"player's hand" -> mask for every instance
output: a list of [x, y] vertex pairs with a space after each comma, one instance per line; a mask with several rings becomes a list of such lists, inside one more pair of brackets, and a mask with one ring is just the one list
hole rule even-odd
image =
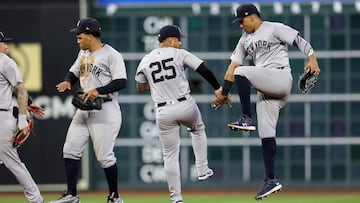
[[88, 99], [94, 99], [99, 96], [99, 92], [95, 89], [91, 89], [91, 90], [84, 92], [83, 97], [85, 103]]
[[214, 91], [215, 98], [216, 97], [221, 97], [222, 95], [222, 88], [223, 90], [222, 86], [219, 86], [221, 87]]
[[305, 71], [310, 68], [310, 73], [314, 73], [314, 72], [318, 75], [319, 75], [321, 71], [320, 69], [316, 58], [315, 55], [313, 55], [309, 57], [309, 60], [307, 64], [305, 65], [304, 70]]
[[43, 118], [45, 116], [44, 109], [41, 107], [35, 104], [32, 104], [28, 106], [28, 111], [30, 114], [34, 114], [35, 116], [39, 118]]
[[226, 97], [221, 95], [221, 96], [216, 97], [211, 103], [212, 107], [216, 109], [215, 110], [219, 109], [222, 105], [227, 104], [229, 108], [232, 108], [231, 100], [231, 96], [229, 93], [227, 97], [226, 95]]
[[223, 104], [227, 104], [229, 108], [232, 108], [231, 100], [232, 102], [232, 100], [230, 92], [226, 97], [222, 95], [222, 87], [221, 87], [219, 88], [218, 89], [214, 91], [215, 98], [211, 103], [212, 107], [216, 110], [222, 106]]
[[64, 81], [56, 85], [56, 87], [59, 93], [60, 92], [64, 92], [66, 90], [71, 90], [71, 85], [70, 81]]

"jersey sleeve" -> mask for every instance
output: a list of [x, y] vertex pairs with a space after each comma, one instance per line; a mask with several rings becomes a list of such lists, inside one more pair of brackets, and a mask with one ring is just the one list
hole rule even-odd
[[244, 47], [244, 35], [242, 35], [242, 36], [239, 40], [235, 48], [230, 57], [230, 59], [240, 65], [242, 65], [244, 61], [244, 60], [247, 55], [246, 51]]
[[145, 63], [146, 65], [145, 61], [147, 61], [147, 56], [148, 55], [144, 56], [142, 60], [140, 62], [137, 68], [137, 70], [135, 76], [135, 80], [139, 83], [146, 83], [148, 82], [144, 71], [145, 71]]
[[183, 58], [183, 61], [186, 66], [194, 70], [195, 70], [199, 67], [202, 62], [203, 64], [203, 60], [186, 50], [182, 49], [179, 49], [180, 54]]
[[113, 55], [110, 55], [109, 62], [109, 67], [111, 72], [112, 78], [112, 80], [119, 79], [127, 79], [126, 68], [124, 60], [122, 56], [119, 52], [116, 51], [115, 50]]
[[8, 58], [8, 59], [5, 63], [7, 64], [5, 65], [4, 66], [3, 73], [2, 73], [6, 78], [8, 80], [12, 87], [14, 87], [19, 83], [23, 83], [23, 79], [22, 78], [19, 70], [17, 65], [12, 59]]
[[80, 63], [81, 55], [85, 52], [81, 50], [80, 50], [78, 54], [77, 58], [72, 65], [69, 70], [70, 72], [74, 73], [75, 76], [79, 78], [80, 76]]
[[280, 40], [287, 43], [288, 44], [292, 45], [294, 40], [299, 33], [298, 31], [293, 28], [282, 23], [274, 23], [274, 33], [275, 37], [276, 37]]

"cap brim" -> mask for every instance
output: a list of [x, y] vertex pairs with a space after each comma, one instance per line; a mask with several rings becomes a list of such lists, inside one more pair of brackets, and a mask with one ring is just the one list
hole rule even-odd
[[0, 42], [6, 42], [13, 41], [13, 38], [2, 38], [4, 39], [0, 40]]
[[70, 30], [70, 32], [77, 33], [79, 32], [78, 28], [74, 28]]
[[242, 21], [242, 18], [235, 18], [231, 23], [231, 24], [236, 23]]

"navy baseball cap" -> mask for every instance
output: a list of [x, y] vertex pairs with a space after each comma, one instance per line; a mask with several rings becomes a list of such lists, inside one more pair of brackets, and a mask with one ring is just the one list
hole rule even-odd
[[77, 23], [77, 27], [74, 28], [69, 31], [72, 32], [73, 32], [77, 34], [86, 33], [96, 32], [101, 33], [101, 28], [100, 24], [97, 19], [91, 18], [82, 18], [84, 19], [80, 19]]
[[6, 36], [2, 33], [4, 32], [0, 32], [0, 42], [6, 42], [14, 40], [12, 39], [14, 38], [10, 38], [4, 37]]
[[260, 18], [260, 14], [257, 9], [255, 5], [251, 4], [246, 4], [239, 6], [236, 10], [235, 15], [235, 19], [231, 22], [233, 23], [238, 22], [242, 22], [243, 18], [245, 18], [245, 17], [253, 14], [257, 14]]
[[166, 38], [171, 37], [175, 37], [180, 39], [181, 38], [186, 37], [182, 35], [181, 34], [180, 28], [174, 25], [168, 25], [161, 28], [159, 34], [158, 33], [158, 38], [159, 42], [161, 42], [165, 40]]

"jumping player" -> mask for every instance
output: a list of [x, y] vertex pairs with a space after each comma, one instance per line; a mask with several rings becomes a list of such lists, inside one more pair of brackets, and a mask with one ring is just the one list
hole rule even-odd
[[[309, 69], [319, 75], [320, 71], [312, 46], [305, 40], [300, 35], [298, 31], [284, 24], [275, 22], [262, 21], [260, 14], [255, 6], [251, 4], [245, 4], [237, 8], [236, 12], [236, 16], [233, 23], [239, 23], [241, 29], [244, 31], [231, 57], [231, 61], [225, 74], [223, 87], [222, 91], [216, 93], [218, 99], [214, 102], [215, 106], [221, 106], [226, 98], [234, 80], [237, 86], [243, 114], [238, 121], [228, 124], [228, 127], [235, 130], [241, 130], [252, 131], [256, 130], [255, 121], [251, 116], [250, 103], [250, 92], [251, 86], [257, 90], [257, 96], [256, 108], [258, 124], [258, 133], [262, 142], [262, 150], [265, 168], [266, 177], [262, 188], [254, 198], [258, 200], [282, 189], [282, 185], [277, 180], [275, 175], [276, 133], [276, 127], [280, 110], [286, 103], [290, 95], [293, 79], [289, 62], [288, 49], [288, 45], [292, 45], [296, 47], [308, 57], [308, 62], [303, 69]], [[255, 66], [243, 66], [246, 56], [251, 56]]]
[[156, 124], [162, 146], [165, 172], [170, 193], [170, 198], [172, 203], [182, 203], [180, 169], [179, 162], [180, 140], [180, 125], [186, 126], [192, 139], [192, 143], [198, 177], [198, 180], [205, 180], [213, 175], [213, 170], [208, 167], [207, 150], [207, 139], [205, 131], [205, 127], [198, 107], [195, 101], [190, 94], [189, 82], [186, 77], [186, 67], [197, 72], [207, 80], [215, 90], [220, 90], [220, 86], [217, 80], [213, 74], [206, 66], [202, 60], [185, 50], [180, 48], [182, 36], [178, 27], [173, 25], [168, 25], [161, 28], [158, 37], [160, 44], [160, 48], [155, 49], [142, 58], [138, 66], [135, 78], [137, 82], [137, 88], [139, 92], [145, 92], [150, 88], [152, 99], [155, 105], [156, 117]]
[[80, 160], [84, 149], [90, 138], [93, 143], [93, 147], [97, 160], [104, 171], [107, 181], [109, 189], [109, 194], [107, 203], [124, 203], [118, 192], [117, 184], [118, 172], [115, 155], [113, 150], [116, 138], [118, 135], [122, 121], [122, 116], [118, 100], [118, 91], [126, 87], [126, 69], [122, 55], [109, 45], [102, 43], [100, 39], [101, 33], [100, 23], [96, 19], [90, 18], [85, 18], [78, 21], [77, 27], [70, 31], [77, 34], [77, 43], [81, 49], [76, 60], [65, 77], [65, 81], [59, 83], [56, 87], [59, 92], [63, 92], [69, 89], [80, 79], [81, 90], [84, 91], [84, 99], [95, 98], [99, 96], [108, 98], [102, 105], [102, 110], [92, 110], [86, 111], [77, 109], [68, 130], [65, 142], [63, 148], [63, 156], [65, 164], [65, 170], [67, 182], [67, 192], [62, 195], [58, 200], [52, 201], [52, 203], [79, 203], [79, 197], [77, 193], [77, 183], [80, 166]]
[[[0, 112], [0, 118], [2, 122], [0, 126], [0, 160], [5, 166], [13, 174], [24, 190], [24, 193], [29, 203], [43, 203], [44, 201], [42, 196], [30, 173], [23, 162], [20, 159], [17, 148], [13, 147], [13, 137], [17, 128], [23, 130], [25, 133], [29, 131], [28, 123], [26, 117], [27, 112], [33, 113], [40, 118], [44, 116], [44, 112], [42, 108], [34, 104], [30, 104], [27, 90], [25, 86], [17, 65], [14, 60], [7, 55], [8, 51], [7, 43], [13, 39], [5, 37], [1, 31], [0, 33]], [[12, 102], [13, 89], [17, 99], [17, 107], [14, 108]], [[17, 108], [19, 112], [15, 112]]]

